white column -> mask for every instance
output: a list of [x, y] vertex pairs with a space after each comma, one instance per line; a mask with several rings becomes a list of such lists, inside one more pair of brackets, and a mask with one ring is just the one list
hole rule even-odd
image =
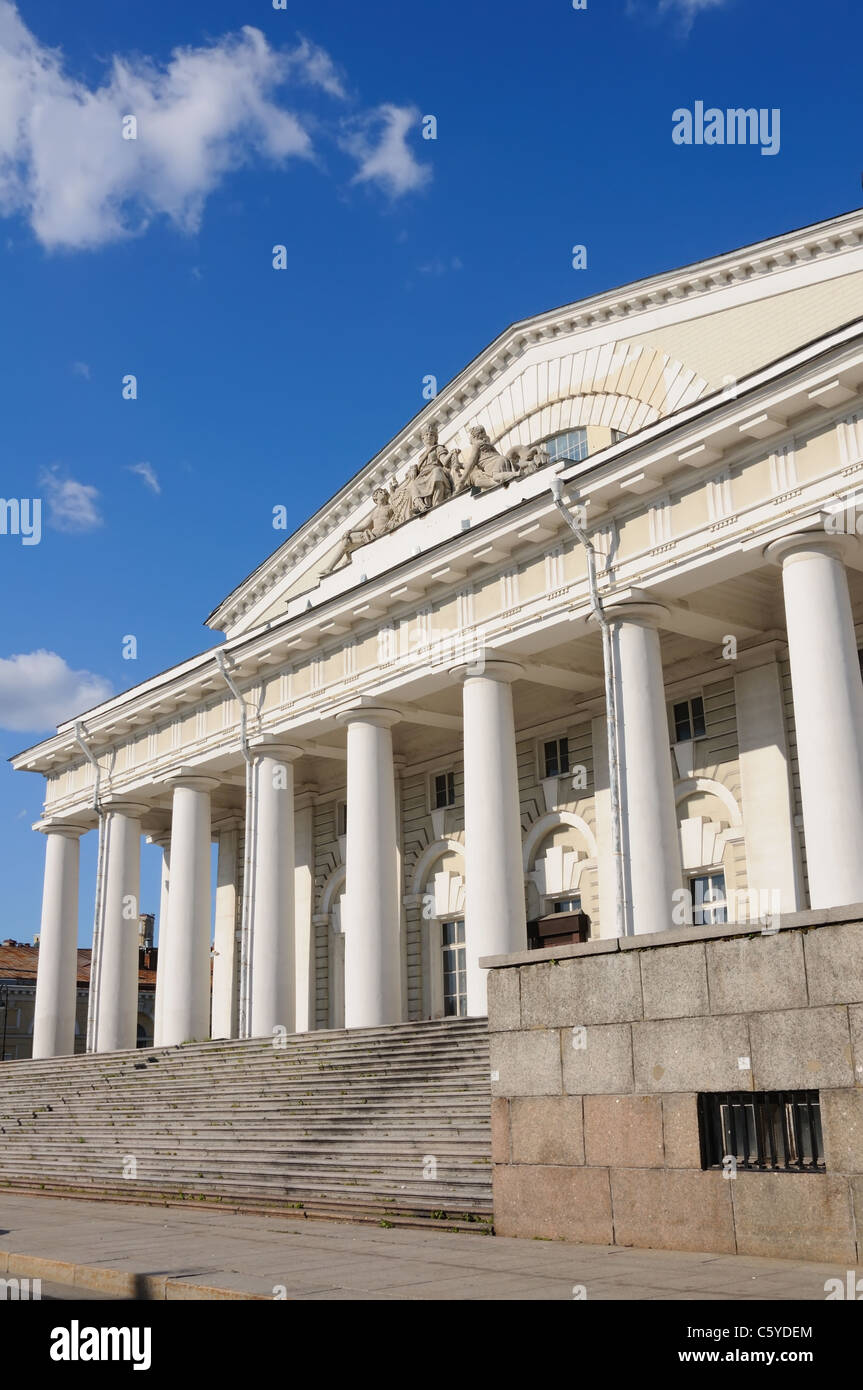
[[238, 981], [237, 960], [238, 904], [239, 897], [238, 884], [240, 850], [242, 842], [239, 818], [232, 818], [217, 825], [218, 849], [212, 980], [211, 1029], [212, 1039], [237, 1037], [237, 987]]
[[800, 896], [799, 847], [795, 825], [780, 669], [771, 651], [760, 664], [737, 671], [735, 678], [735, 704], [747, 867], [747, 892], [760, 895], [753, 902], [769, 904], [772, 913], [775, 900], [781, 913], [797, 911], [803, 906]]
[[135, 1048], [137, 1040], [138, 986], [138, 924], [140, 912], [140, 859], [141, 819], [148, 809], [145, 805], [119, 801], [103, 803], [103, 837], [101, 897], [97, 907], [101, 919], [98, 928], [101, 945], [98, 966], [99, 971], [95, 1036], [95, 1052], [108, 1052]]
[[295, 800], [295, 940], [296, 974], [296, 1006], [295, 1025], [297, 1032], [311, 1031], [315, 1025], [315, 997], [314, 927], [312, 920], [314, 909], [314, 842], [315, 786], [308, 785], [298, 789], [299, 793]]
[[657, 626], [668, 614], [661, 605], [640, 601], [609, 605], [606, 610], [612, 629], [618, 728], [622, 838], [626, 899], [626, 935], [658, 932], [674, 927], [673, 915], [683, 884], [665, 693]]
[[598, 851], [597, 872], [599, 934], [603, 939], [617, 936], [616, 908], [617, 888], [615, 864], [613, 850], [611, 793], [608, 760], [607, 715], [594, 716], [591, 726], [593, 758], [595, 836]]
[[154, 1007], [154, 1045], [159, 1045], [163, 1042], [162, 1029], [162, 1019], [165, 979], [166, 971], [163, 967], [167, 952], [169, 887], [170, 881], [170, 835], [149, 835], [146, 841], [162, 848], [162, 860], [160, 882], [160, 897], [158, 923], [158, 948], [156, 972], [156, 985]]
[[767, 555], [781, 562], [792, 688], [811, 908], [825, 908], [863, 901], [863, 694], [847, 578], [839, 539], [816, 533], [787, 537], [768, 546]]
[[77, 826], [45, 823], [37, 827], [47, 836], [33, 1036], [32, 1058], [48, 1058], [73, 1054], [77, 991], [78, 888], [79, 876], [79, 839], [86, 829]]
[[339, 716], [347, 725], [347, 824], [346, 891], [342, 909], [345, 938], [345, 1028], [391, 1024], [401, 1020], [400, 912], [398, 892], [395, 791], [392, 728], [400, 716], [388, 709], [362, 708]]
[[191, 774], [180, 774], [168, 779], [173, 788], [171, 843], [171, 876], [168, 906], [168, 940], [164, 962], [165, 979], [162, 1004], [162, 1042], [167, 1045], [209, 1038], [210, 994], [211, 872], [210, 867], [211, 825], [210, 793], [219, 784], [215, 779]]
[[249, 855], [250, 881], [245, 890], [250, 896], [249, 968], [250, 972], [250, 1036], [263, 1037], [283, 1028], [293, 1034], [295, 1027], [294, 872], [294, 772], [292, 764], [304, 750], [289, 745], [269, 746], [253, 750], [251, 789], [252, 803], [246, 815], [252, 838]]
[[487, 971], [479, 966], [479, 958], [527, 949], [524, 878], [513, 704], [511, 682], [524, 673], [517, 663], [485, 659], [480, 665], [460, 668], [456, 673], [463, 681], [466, 912], [465, 921], [468, 1015], [481, 1016], [487, 1013]]

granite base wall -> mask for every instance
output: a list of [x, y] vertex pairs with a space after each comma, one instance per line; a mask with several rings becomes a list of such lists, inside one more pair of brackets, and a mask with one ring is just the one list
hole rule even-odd
[[[591, 1243], [857, 1263], [863, 1260], [863, 904], [848, 908], [783, 916], [779, 930], [764, 933], [750, 926], [692, 929], [488, 959], [495, 1227], [498, 1234]], [[816, 1089], [820, 1092], [826, 1173], [738, 1172], [734, 1178], [702, 1167], [697, 1110], [698, 1092]]]

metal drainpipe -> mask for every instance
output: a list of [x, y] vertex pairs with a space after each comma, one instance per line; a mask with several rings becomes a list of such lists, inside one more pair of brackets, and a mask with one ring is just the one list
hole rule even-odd
[[238, 703], [240, 716], [240, 735], [241, 749], [246, 765], [246, 820], [244, 838], [244, 861], [243, 896], [240, 936], [240, 986], [238, 1006], [238, 1028], [240, 1037], [248, 1036], [247, 1027], [249, 1021], [248, 998], [250, 961], [250, 906], [251, 902], [253, 853], [257, 831], [252, 792], [253, 765], [248, 746], [246, 702], [227, 669], [224, 652], [218, 648], [214, 654], [217, 665], [231, 693]]
[[96, 1047], [96, 1027], [99, 1003], [102, 938], [102, 903], [104, 872], [105, 837], [100, 800], [101, 766], [85, 739], [81, 721], [76, 721], [74, 728], [74, 739], [95, 771], [93, 807], [97, 814], [99, 823], [99, 840], [97, 860], [97, 874], [90, 984], [88, 999], [88, 1010], [86, 1048], [87, 1052], [94, 1052]]
[[598, 591], [594, 547], [586, 532], [575, 520], [563, 500], [563, 482], [558, 476], [551, 479], [550, 488], [555, 505], [586, 552], [589, 590], [593, 611], [602, 633], [609, 773], [609, 786], [611, 806], [612, 851], [615, 868], [616, 897], [615, 906], [615, 933], [619, 938], [626, 935], [626, 912], [624, 868], [623, 864], [617, 708], [614, 677], [614, 663], [610, 624], [605, 614]]

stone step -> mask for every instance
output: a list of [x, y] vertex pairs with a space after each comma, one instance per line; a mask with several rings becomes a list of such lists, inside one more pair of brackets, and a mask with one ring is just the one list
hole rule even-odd
[[[96, 1173], [91, 1180], [103, 1190], [137, 1191], [185, 1193], [191, 1200], [196, 1194], [237, 1196], [262, 1195], [274, 1200], [289, 1202], [328, 1200], [337, 1196], [339, 1200], [370, 1199], [396, 1205], [414, 1203], [431, 1210], [457, 1200], [465, 1210], [469, 1207], [490, 1210], [489, 1182], [457, 1177], [436, 1183], [382, 1175], [367, 1175], [361, 1180], [357, 1177], [302, 1172], [292, 1176], [244, 1173], [237, 1175], [215, 1171], [202, 1178], [190, 1175], [179, 1182], [169, 1174], [149, 1174], [133, 1182]], [[81, 1178], [70, 1170], [65, 1184], [62, 1170], [46, 1177], [46, 1183], [56, 1188], [64, 1186], [82, 1186]], [[8, 1189], [12, 1184], [1, 1178], [0, 1187]]]
[[[0, 1068], [0, 1185], [4, 1190], [99, 1194], [106, 1199], [241, 1206], [256, 1209], [362, 1214], [362, 1219], [437, 1220], [442, 1212], [457, 1221], [490, 1214], [490, 1081], [485, 1020], [449, 1020], [387, 1028], [298, 1035], [275, 1047], [271, 1039], [221, 1041], [123, 1053], [7, 1064]], [[126, 1154], [138, 1158], [137, 1180], [121, 1177]], [[435, 1180], [423, 1177], [429, 1154], [438, 1160]]]
[[[296, 1086], [306, 1083], [320, 1086], [371, 1083], [410, 1079], [449, 1080], [452, 1084], [488, 1076], [489, 1068], [487, 1057], [466, 1065], [455, 1065], [444, 1059], [404, 1065], [396, 1061], [390, 1066], [367, 1067], [329, 1066], [311, 1069], [286, 1067], [281, 1063], [262, 1060], [259, 1066], [238, 1072], [227, 1067], [205, 1075], [191, 1071], [168, 1075], [137, 1069], [109, 1078], [94, 1078], [84, 1082], [74, 1075], [67, 1076], [69, 1089], [80, 1094], [110, 1093], [131, 1086], [139, 1088], [150, 1086], [199, 1089], [230, 1084]], [[56, 1086], [56, 1076], [37, 1082], [33, 1080], [3, 1084], [2, 1095], [35, 1096]]]
[[406, 1211], [388, 1205], [384, 1211], [379, 1203], [367, 1203], [363, 1200], [317, 1199], [309, 1198], [303, 1202], [274, 1202], [265, 1196], [246, 1195], [242, 1198], [209, 1197], [205, 1194], [197, 1194], [191, 1199], [184, 1193], [143, 1190], [134, 1196], [112, 1189], [104, 1189], [88, 1184], [86, 1188], [72, 1188], [65, 1185], [55, 1188], [50, 1183], [34, 1187], [24, 1180], [11, 1184], [2, 1184], [6, 1190], [28, 1195], [59, 1196], [120, 1204], [180, 1207], [193, 1204], [197, 1210], [223, 1211], [242, 1214], [274, 1215], [395, 1227], [457, 1231], [474, 1234], [492, 1233], [491, 1208], [475, 1204], [471, 1211], [461, 1211], [457, 1202], [446, 1209], [421, 1207], [418, 1203]]
[[260, 1146], [271, 1149], [278, 1144], [279, 1152], [302, 1151], [317, 1146], [332, 1152], [335, 1138], [340, 1152], [367, 1150], [377, 1152], [385, 1142], [389, 1151], [396, 1152], [401, 1148], [420, 1153], [433, 1143], [436, 1153], [470, 1150], [490, 1137], [489, 1126], [461, 1127], [457, 1129], [417, 1130], [413, 1132], [386, 1130], [368, 1126], [333, 1135], [332, 1130], [309, 1132], [286, 1127], [278, 1130], [243, 1132], [241, 1136], [217, 1128], [204, 1129], [197, 1127], [176, 1131], [164, 1130], [157, 1132], [130, 1126], [108, 1132], [98, 1131], [43, 1137], [25, 1133], [9, 1136], [0, 1155], [0, 1167], [8, 1153], [51, 1151], [59, 1146], [90, 1147], [100, 1144], [115, 1149], [128, 1148], [131, 1144], [163, 1148], [167, 1151], [170, 1145], [178, 1148], [222, 1146], [236, 1149], [239, 1139], [246, 1153]]
[[342, 1051], [360, 1056], [364, 1049], [388, 1052], [401, 1046], [405, 1051], [457, 1046], [472, 1042], [487, 1048], [487, 1022], [483, 1018], [402, 1024], [376, 1029], [342, 1030], [285, 1036], [275, 1048], [272, 1038], [211, 1041], [104, 1054], [82, 1054], [62, 1059], [24, 1059], [8, 1064], [12, 1071], [35, 1075], [42, 1071], [49, 1072], [58, 1065], [82, 1069], [116, 1070], [136, 1061], [153, 1059], [150, 1065], [159, 1065], [162, 1059], [183, 1059], [183, 1063], [214, 1061], [222, 1055], [238, 1063], [257, 1052], [286, 1051], [335, 1057]]

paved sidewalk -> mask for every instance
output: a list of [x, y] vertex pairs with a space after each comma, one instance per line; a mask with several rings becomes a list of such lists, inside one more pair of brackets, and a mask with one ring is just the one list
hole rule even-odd
[[0, 1275], [37, 1278], [126, 1298], [173, 1299], [274, 1298], [274, 1289], [289, 1300], [573, 1300], [575, 1286], [583, 1286], [588, 1300], [824, 1300], [826, 1279], [846, 1276], [846, 1269], [831, 1265], [710, 1254], [636, 1250], [421, 1230], [352, 1225], [318, 1221], [0, 1194]]

